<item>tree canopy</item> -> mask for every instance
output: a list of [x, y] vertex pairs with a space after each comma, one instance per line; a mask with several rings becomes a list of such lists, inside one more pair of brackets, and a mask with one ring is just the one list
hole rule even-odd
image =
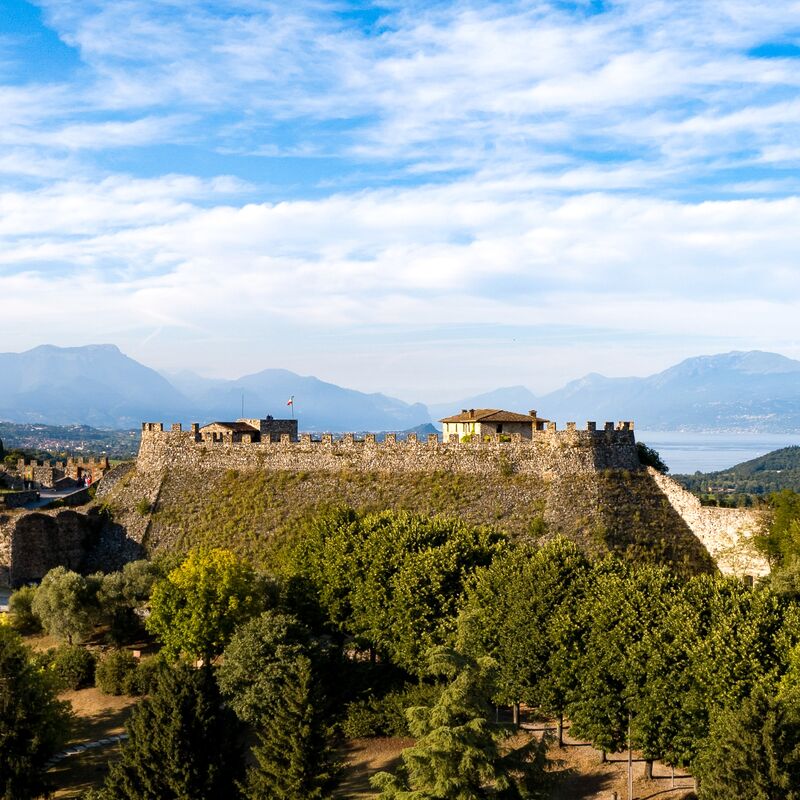
[[0, 625], [0, 799], [5, 800], [28, 800], [39, 795], [45, 787], [44, 768], [46, 762], [66, 739], [70, 723], [69, 705], [56, 699], [56, 687], [48, 674], [34, 665], [29, 651], [17, 633], [7, 626]]
[[183, 653], [209, 661], [222, 652], [237, 626], [261, 611], [264, 601], [261, 585], [250, 565], [230, 551], [218, 548], [193, 550], [181, 565], [169, 572], [168, 577], [155, 585], [150, 602], [151, 613], [146, 622], [147, 629], [158, 637], [164, 645], [165, 652], [173, 657]]

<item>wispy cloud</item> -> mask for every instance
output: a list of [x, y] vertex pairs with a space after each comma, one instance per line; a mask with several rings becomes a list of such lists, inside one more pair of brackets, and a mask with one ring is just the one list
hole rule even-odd
[[[282, 3], [265, 0], [40, 0], [44, 20], [76, 58], [73, 70], [43, 69], [23, 82], [10, 45], [0, 60], [0, 283], [9, 331], [31, 330], [23, 322], [38, 313], [55, 341], [77, 315], [166, 361], [186, 358], [188, 343], [236, 336], [245, 343], [233, 357], [219, 348], [220, 364], [251, 363], [267, 340], [312, 365], [316, 330], [343, 342], [358, 331], [404, 331], [421, 320], [435, 320], [453, 354], [461, 352], [447, 330], [506, 324], [524, 328], [561, 325], [592, 332], [596, 344], [558, 350], [560, 364], [596, 366], [598, 349], [613, 341], [620, 361], [640, 346], [622, 340], [671, 342], [742, 341], [743, 320], [765, 340], [794, 352], [794, 303], [800, 301], [797, 181], [792, 173], [800, 158], [800, 72], [790, 46], [800, 27], [800, 2], [620, 0], [593, 14], [587, 4], [554, 2], [388, 2], [377, 5], [321, 0]], [[529, 346], [524, 357], [541, 358], [543, 345]], [[317, 365], [337, 364], [335, 353], [323, 353]]]

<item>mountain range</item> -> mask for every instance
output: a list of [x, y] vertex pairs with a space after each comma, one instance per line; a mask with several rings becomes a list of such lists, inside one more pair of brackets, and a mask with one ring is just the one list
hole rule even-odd
[[532, 409], [557, 422], [634, 419], [639, 429], [713, 431], [800, 432], [800, 362], [778, 354], [756, 351], [693, 357], [652, 376], [612, 378], [593, 373], [571, 382], [556, 391], [540, 395], [521, 385], [495, 389], [482, 394], [439, 404], [410, 403], [379, 393], [365, 393], [282, 369], [268, 369], [233, 380], [209, 379], [187, 372], [163, 375], [125, 355], [113, 344], [66, 348], [44, 345], [25, 352], [0, 354], [0, 419], [16, 422], [90, 425], [101, 428], [137, 428], [142, 420], [187, 421], [287, 415], [287, 400], [294, 395], [294, 408], [303, 431], [408, 430], [466, 408], [501, 408], [525, 412]]

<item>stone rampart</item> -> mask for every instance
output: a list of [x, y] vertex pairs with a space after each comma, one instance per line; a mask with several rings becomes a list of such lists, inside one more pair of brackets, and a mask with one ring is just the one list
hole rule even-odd
[[752, 546], [751, 538], [764, 527], [760, 513], [749, 509], [737, 509], [703, 506], [698, 498], [672, 479], [648, 467], [653, 478], [673, 508], [677, 511], [714, 559], [722, 573], [742, 577], [758, 578], [770, 573], [768, 561]]
[[433, 433], [424, 441], [412, 434], [402, 441], [389, 433], [381, 443], [369, 433], [362, 440], [350, 433], [336, 440], [331, 434], [323, 434], [319, 440], [305, 433], [295, 442], [285, 433], [279, 441], [243, 442], [200, 440], [195, 428], [184, 432], [177, 425], [166, 431], [162, 423], [144, 423], [136, 471], [160, 471], [174, 467], [196, 470], [251, 469], [315, 472], [347, 470], [365, 472], [396, 473], [448, 471], [469, 474], [495, 474], [499, 471], [537, 475], [545, 478], [592, 473], [606, 469], [640, 469], [632, 423], [624, 422], [617, 425], [608, 422], [600, 431], [593, 422], [580, 431], [574, 423], [568, 423], [566, 430], [558, 431], [552, 422], [546, 430], [535, 431], [531, 439], [524, 439], [518, 434], [507, 437], [497, 435], [488, 440], [462, 442], [454, 436], [446, 443]]

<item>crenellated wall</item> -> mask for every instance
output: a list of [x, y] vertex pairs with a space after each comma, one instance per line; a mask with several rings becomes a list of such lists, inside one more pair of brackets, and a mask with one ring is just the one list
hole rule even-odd
[[286, 433], [279, 440], [258, 442], [202, 441], [195, 426], [188, 432], [175, 425], [167, 431], [162, 423], [143, 423], [137, 470], [158, 472], [171, 467], [195, 469], [252, 469], [314, 472], [343, 470], [386, 473], [433, 472], [445, 471], [468, 474], [495, 474], [499, 471], [550, 477], [585, 474], [607, 469], [640, 469], [632, 422], [608, 423], [600, 430], [591, 421], [583, 431], [568, 422], [566, 430], [558, 431], [552, 422], [545, 430], [535, 431], [531, 439], [524, 439], [518, 434], [507, 437], [496, 435], [490, 440], [463, 442], [452, 435], [447, 443], [434, 434], [421, 441], [413, 434], [401, 441], [389, 433], [381, 443], [370, 433], [362, 439], [350, 433], [336, 440], [331, 434], [323, 434], [319, 440], [305, 433], [296, 442]]

